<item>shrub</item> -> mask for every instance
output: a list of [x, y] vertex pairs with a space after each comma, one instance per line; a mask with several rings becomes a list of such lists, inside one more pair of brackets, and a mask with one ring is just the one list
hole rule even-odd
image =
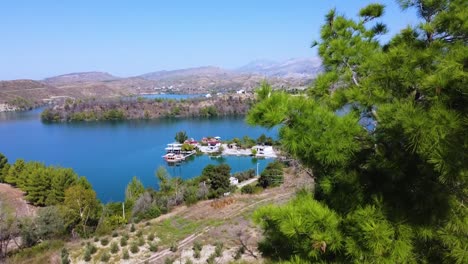
[[147, 240], [149, 241], [153, 241], [155, 237], [154, 234], [155, 233], [151, 233], [147, 236]]
[[100, 241], [101, 245], [104, 246], [108, 245], [109, 244], [109, 240], [106, 238], [102, 238]]
[[245, 249], [242, 245], [241, 247], [238, 248], [240, 249], [238, 249], [233, 257], [236, 261], [237, 260], [241, 259], [242, 255], [245, 253]]
[[130, 232], [135, 232], [135, 225], [132, 223], [130, 230]]
[[112, 237], [117, 237], [118, 235], [118, 233], [114, 231], [112, 234]]
[[83, 259], [85, 262], [89, 262], [91, 259], [91, 254], [88, 248], [86, 248], [84, 254]]
[[278, 186], [282, 184], [284, 178], [283, 175], [283, 165], [280, 161], [275, 161], [269, 164], [268, 164], [264, 171], [262, 172], [258, 182], [260, 183], [258, 184], [264, 188], [265, 188]]
[[101, 255], [100, 261], [101, 260], [103, 262], [107, 262], [109, 261], [111, 256], [110, 255], [107, 251], [105, 252]]
[[233, 177], [237, 178], [239, 182], [241, 182], [252, 178], [255, 177], [255, 171], [254, 169], [250, 169], [245, 171], [235, 173], [234, 172]]
[[217, 242], [219, 243], [216, 243], [215, 249], [215, 253], [216, 257], [220, 257], [222, 255], [223, 249], [223, 243]]
[[115, 241], [111, 243], [110, 249], [111, 253], [115, 254], [116, 253], [119, 251], [119, 247], [117, 243], [117, 241], [116, 243]]
[[149, 245], [149, 250], [152, 252], [157, 252], [158, 250], [158, 245], [156, 243], [150, 242]]
[[173, 242], [170, 247], [170, 251], [175, 252], [177, 252], [178, 248], [178, 246], [176, 242]]
[[186, 259], [185, 262], [185, 264], [193, 264], [193, 261], [190, 259]]
[[133, 242], [130, 247], [130, 251], [135, 254], [136, 253], [140, 252], [139, 251], [139, 248], [137, 243]]
[[145, 243], [145, 241], [143, 237], [139, 237], [138, 241], [138, 245], [141, 246], [143, 246]]
[[125, 233], [121, 236], [124, 237], [127, 241], [129, 239], [129, 235], [126, 233]]
[[99, 240], [99, 238], [98, 237], [94, 237], [94, 242], [98, 242]]
[[68, 250], [65, 248], [63, 248], [61, 252], [61, 263], [64, 264], [69, 264], [70, 262]]
[[167, 264], [171, 264], [175, 261], [171, 258], [169, 257], [165, 259], [164, 263]]
[[241, 193], [244, 194], [253, 194], [254, 192], [254, 187], [251, 185], [246, 185], [241, 188]]
[[89, 252], [91, 255], [96, 253], [97, 251], [97, 249], [95, 245], [88, 242], [86, 246], [86, 250], [89, 250]]
[[126, 248], [124, 249], [123, 250], [122, 258], [126, 260], [129, 259], [129, 253], [127, 249]]
[[207, 263], [208, 264], [215, 264], [215, 258], [216, 258], [215, 254], [211, 254], [206, 261]]
[[199, 259], [201, 257], [201, 253], [200, 250], [194, 250], [194, 255], [193, 253], [194, 258]]
[[120, 240], [120, 246], [123, 247], [127, 245], [127, 241], [128, 239], [124, 236], [122, 236]]
[[196, 250], [201, 251], [203, 247], [203, 246], [200, 242], [196, 241], [195, 241], [193, 245], [193, 250]]
[[143, 233], [142, 230], [138, 230], [140, 231], [137, 231], [136, 236], [138, 237], [142, 237]]

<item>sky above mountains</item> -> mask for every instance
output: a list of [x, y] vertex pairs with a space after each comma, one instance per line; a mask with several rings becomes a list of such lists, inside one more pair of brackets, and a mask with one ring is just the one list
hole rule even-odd
[[[355, 16], [360, 8], [374, 1], [360, 0], [353, 1], [333, 0], [248, 1], [246, 0], [224, 1], [215, 0], [211, 1], [123, 1], [115, 0], [104, 1], [82, 0], [78, 1], [42, 0], [7, 0], [1, 2], [0, 31], [2, 40], [0, 44], [0, 78], [5, 80], [25, 78], [38, 79], [71, 72], [90, 71], [105, 71], [120, 76], [130, 76], [158, 70], [168, 70], [207, 65], [214, 65], [226, 68], [237, 68], [253, 60], [262, 59], [281, 61], [293, 58], [313, 57], [317, 55], [316, 50], [309, 47], [312, 41], [319, 38], [320, 28], [323, 23], [325, 14], [334, 7], [348, 16]], [[412, 11], [401, 12], [395, 0], [379, 1], [387, 6], [383, 21], [389, 26], [390, 32], [383, 40], [394, 34], [407, 25], [417, 23], [417, 18]]]

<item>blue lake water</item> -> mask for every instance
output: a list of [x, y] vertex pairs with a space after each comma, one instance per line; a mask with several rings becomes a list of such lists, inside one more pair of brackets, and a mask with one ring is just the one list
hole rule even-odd
[[36, 109], [31, 111], [12, 113], [0, 113], [0, 152], [7, 156], [11, 164], [20, 157], [28, 161], [34, 160], [43, 162], [48, 165], [54, 165], [73, 168], [79, 175], [87, 177], [103, 202], [118, 201], [124, 199], [124, 189], [133, 176], [137, 176], [146, 186], [158, 186], [154, 173], [159, 166], [165, 166], [172, 176], [180, 176], [185, 179], [198, 176], [206, 165], [213, 164], [228, 163], [234, 172], [255, 168], [258, 161], [260, 173], [271, 160], [256, 160], [249, 157], [238, 157], [232, 156], [219, 159], [213, 159], [207, 156], [198, 156], [178, 166], [168, 166], [162, 158], [166, 144], [173, 142], [175, 133], [184, 129], [191, 138], [199, 139], [205, 136], [219, 136], [226, 139], [247, 135], [256, 138], [264, 133], [268, 136], [276, 137], [277, 130], [267, 130], [263, 128], [247, 126], [242, 118], [196, 119], [183, 119], [113, 122], [94, 122], [51, 124], [43, 124], [39, 117], [42, 109]]

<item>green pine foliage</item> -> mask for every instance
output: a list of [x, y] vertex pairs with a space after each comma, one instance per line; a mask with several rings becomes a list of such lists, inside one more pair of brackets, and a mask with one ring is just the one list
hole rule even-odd
[[468, 211], [466, 207], [468, 166], [468, 121], [468, 63], [468, 5], [462, 0], [399, 0], [402, 9], [412, 7], [420, 16], [420, 25], [403, 29], [384, 44], [378, 38], [388, 30], [380, 20], [385, 8], [378, 4], [369, 5], [360, 11], [358, 20], [350, 19], [334, 10], [327, 13], [321, 33], [321, 41], [315, 43], [322, 58], [325, 72], [317, 78], [313, 86], [302, 96], [292, 96], [282, 92], [274, 92], [264, 83], [258, 92], [258, 102], [251, 110], [247, 118], [248, 123], [270, 127], [282, 124], [279, 134], [283, 149], [313, 170], [316, 184], [315, 194], [301, 194], [287, 205], [265, 207], [256, 212], [255, 220], [264, 229], [266, 237], [260, 248], [265, 255], [277, 260], [287, 260], [291, 263], [327, 262], [350, 263], [468, 263]]
[[5, 169], [8, 165], [8, 160], [1, 152], [0, 155], [0, 182], [4, 182], [4, 179], [6, 175], [6, 172], [4, 172]]
[[4, 165], [4, 169], [0, 170], [5, 182], [17, 187], [26, 192], [26, 199], [34, 205], [43, 206], [59, 205], [63, 203], [66, 189], [78, 184], [86, 186], [86, 188], [91, 188], [91, 187], [85, 178], [79, 176], [71, 169], [50, 166], [46, 166], [42, 163], [36, 162], [26, 162], [19, 158], [15, 163], [10, 166]]

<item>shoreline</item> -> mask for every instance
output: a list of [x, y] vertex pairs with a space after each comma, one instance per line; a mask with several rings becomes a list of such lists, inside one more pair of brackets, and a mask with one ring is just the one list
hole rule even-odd
[[[256, 145], [249, 149], [233, 148], [229, 148], [227, 143], [223, 143], [215, 147], [205, 146], [198, 146], [198, 149], [204, 154], [208, 154], [219, 153], [219, 149], [221, 146], [223, 151], [220, 154], [220, 156], [251, 156], [257, 158], [278, 158], [277, 150], [276, 152], [272, 146], [268, 146]], [[252, 154], [252, 149], [257, 149], [257, 154], [255, 155]], [[263, 149], [263, 151], [258, 151], [258, 149]]]

